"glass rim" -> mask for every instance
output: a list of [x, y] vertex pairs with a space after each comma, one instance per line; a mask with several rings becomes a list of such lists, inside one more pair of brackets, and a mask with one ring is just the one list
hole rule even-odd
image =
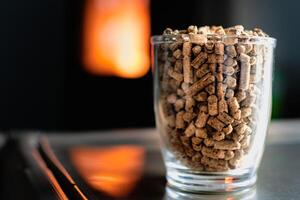
[[256, 44], [268, 44], [273, 46], [274, 48], [276, 45], [277, 41], [276, 39], [272, 37], [256, 36], [233, 36], [221, 35], [209, 34], [205, 35], [201, 34], [181, 34], [180, 36], [178, 35], [153, 35], [150, 40], [151, 44], [158, 44], [169, 43], [180, 39], [184, 41], [189, 41], [193, 43], [193, 40], [196, 44], [200, 42], [194, 40], [191, 36], [191, 35], [195, 36], [200, 35], [198, 36], [203, 36], [210, 40], [216, 40], [216, 42], [220, 42], [224, 41], [224, 39], [232, 38], [236, 38], [242, 40], [248, 40], [246, 41], [239, 41], [238, 43], [247, 44], [245, 43]]

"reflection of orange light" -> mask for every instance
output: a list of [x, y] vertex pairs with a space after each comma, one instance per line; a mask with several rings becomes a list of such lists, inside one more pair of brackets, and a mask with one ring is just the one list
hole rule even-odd
[[136, 78], [145, 75], [148, 71], [150, 66], [149, 55], [149, 46], [148, 44], [150, 32], [150, 20], [148, 6], [148, 0], [87, 0], [86, 4], [84, 26], [84, 32], [83, 59], [86, 69], [93, 74], [108, 75], [113, 75], [128, 78]]
[[144, 150], [142, 147], [134, 146], [116, 146], [118, 147], [96, 148], [92, 148], [84, 147], [80, 148], [75, 148], [70, 151], [70, 155], [72, 162], [80, 174], [87, 183], [93, 188], [100, 191], [104, 192], [109, 195], [115, 197], [124, 197], [128, 195], [134, 188], [141, 177], [144, 161]]
[[42, 170], [45, 174], [53, 188], [56, 192], [57, 196], [58, 194], [58, 199], [62, 200], [66, 200], [68, 199], [66, 195], [60, 186], [52, 172], [51, 172], [43, 161], [43, 160], [40, 155], [37, 151], [33, 151], [32, 154], [35, 159], [36, 160], [38, 165], [40, 166]]
[[[230, 184], [228, 185], [227, 185], [226, 190], [227, 191], [232, 191], [233, 188], [231, 184], [230, 186], [231, 182], [232, 184], [234, 180], [234, 177], [232, 177], [228, 176], [230, 177], [225, 177], [224, 182], [226, 183], [224, 184]], [[229, 198], [228, 200], [230, 200]]]
[[232, 177], [226, 177], [225, 179], [225, 183], [228, 184], [232, 183], [234, 178]]

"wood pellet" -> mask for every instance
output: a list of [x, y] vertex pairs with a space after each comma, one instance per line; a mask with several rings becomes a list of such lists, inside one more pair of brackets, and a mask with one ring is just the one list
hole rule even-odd
[[252, 142], [251, 138], [255, 133], [257, 118], [259, 110], [260, 95], [263, 79], [263, 55], [257, 53], [266, 47], [249, 42], [252, 36], [269, 37], [262, 31], [256, 28], [252, 31], [245, 30], [241, 25], [225, 28], [220, 26], [204, 27], [191, 26], [186, 30], [173, 30], [169, 28], [165, 30], [163, 35], [167, 38], [173, 37], [168, 43], [161, 44], [158, 53], [158, 66], [160, 90], [160, 98], [159, 103], [162, 109], [165, 129], [171, 151], [178, 160], [188, 167], [202, 171], [227, 171], [238, 167], [242, 160], [247, 154]]

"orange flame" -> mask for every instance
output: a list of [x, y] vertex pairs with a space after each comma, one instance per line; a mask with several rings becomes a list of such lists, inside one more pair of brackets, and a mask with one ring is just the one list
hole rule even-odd
[[109, 195], [113, 197], [126, 197], [134, 188], [141, 177], [144, 163], [144, 150], [142, 147], [134, 146], [115, 146], [117, 147], [97, 148], [89, 148], [87, 147], [75, 148], [70, 151], [70, 157], [72, 162], [79, 173], [88, 184], [93, 188], [100, 191], [104, 192]]
[[83, 60], [85, 68], [91, 73], [101, 75], [111, 75], [129, 78], [137, 78], [146, 74], [150, 68], [149, 51], [149, 47], [148, 43], [150, 34], [150, 21], [148, 5], [149, 4], [148, 0], [87, 0], [86, 3], [84, 27], [84, 31]]

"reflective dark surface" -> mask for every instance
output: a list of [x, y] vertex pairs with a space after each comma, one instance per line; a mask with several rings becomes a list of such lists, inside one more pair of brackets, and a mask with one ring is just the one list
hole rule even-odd
[[65, 197], [72, 199], [135, 200], [151, 199], [182, 200], [200, 199], [227, 200], [251, 199], [264, 200], [286, 200], [300, 199], [300, 161], [297, 156], [300, 151], [300, 134], [296, 131], [300, 130], [300, 121], [274, 123], [268, 137], [264, 156], [258, 172], [258, 180], [255, 188], [235, 193], [217, 194], [189, 194], [167, 187], [165, 177], [165, 171], [159, 148], [158, 134], [152, 129], [141, 129], [73, 134], [53, 134], [49, 135], [33, 134], [16, 135], [9, 138], [7, 142], [0, 150], [1, 156], [0, 199], [66, 199], [58, 197]]
[[[76, 183], [82, 187], [84, 192], [95, 195], [96, 199], [199, 199], [224, 199], [228, 200], [239, 199], [261, 199], [265, 200], [272, 199], [295, 199], [300, 198], [300, 193], [299, 189], [300, 183], [300, 161], [296, 159], [300, 148], [300, 143], [296, 140], [282, 144], [277, 142], [273, 142], [267, 145], [262, 163], [258, 173], [258, 181], [255, 188], [235, 193], [221, 194], [217, 195], [193, 194], [189, 194], [178, 191], [171, 188], [165, 187], [166, 183], [164, 176], [164, 168], [158, 145], [158, 139], [155, 131], [148, 130], [144, 131], [134, 130], [123, 134], [114, 135], [109, 133], [106, 139], [101, 140], [100, 137], [90, 135], [90, 143], [87, 135], [85, 144], [79, 143], [80, 139], [75, 137], [71, 138], [64, 145], [61, 139], [59, 143], [57, 138], [53, 137], [49, 139], [52, 148], [57, 156], [73, 177]], [[273, 141], [280, 138], [284, 135], [277, 135], [272, 137]], [[117, 165], [118, 159], [121, 159], [123, 164]], [[82, 166], [86, 166], [85, 173], [80, 173], [83, 169]], [[76, 162], [76, 157], [82, 160]], [[108, 139], [111, 135], [112, 140]]]

